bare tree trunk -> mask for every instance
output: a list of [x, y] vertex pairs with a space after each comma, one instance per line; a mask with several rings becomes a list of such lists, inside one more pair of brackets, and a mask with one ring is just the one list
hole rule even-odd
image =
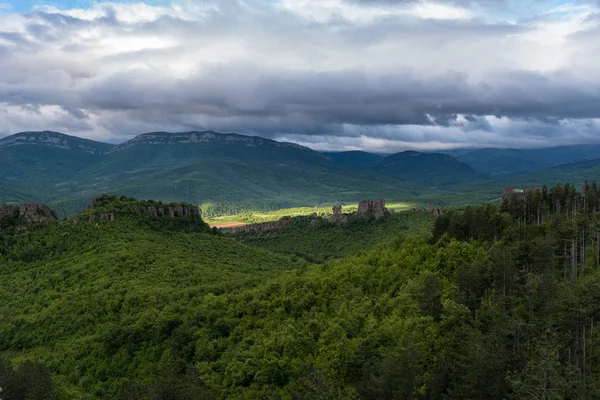
[[577, 279], [577, 257], [575, 254], [575, 239], [571, 244], [571, 279], [574, 281], [578, 280]]
[[582, 273], [582, 276], [585, 271], [585, 228], [582, 229], [581, 234], [581, 275]]
[[567, 267], [566, 248], [566, 241], [564, 242], [563, 251], [563, 277], [566, 281], [567, 275]]
[[580, 362], [579, 356], [580, 340], [580, 333], [578, 325], [577, 325], [575, 330], [576, 332], [576, 337], [574, 349], [574, 357], [575, 367], [579, 370], [580, 374], [580, 379], [581, 377]]
[[587, 346], [586, 342], [585, 341], [585, 323], [582, 327], [583, 343], [583, 390], [585, 393], [585, 380], [586, 382], [585, 368], [586, 364], [585, 359], [585, 349]]
[[592, 316], [590, 323], [590, 334], [592, 338], [591, 337], [590, 344], [590, 375], [593, 380], [594, 368], [594, 317]]
[[600, 267], [600, 233], [596, 233], [596, 267], [597, 269], [599, 265]]

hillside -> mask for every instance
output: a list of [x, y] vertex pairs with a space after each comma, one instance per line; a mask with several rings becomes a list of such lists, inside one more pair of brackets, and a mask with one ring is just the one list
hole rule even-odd
[[[136, 202], [130, 199], [105, 198], [78, 218], [79, 222], [58, 222], [15, 234], [0, 247], [0, 319], [0, 352], [40, 361], [53, 373], [63, 398], [68, 399], [81, 398], [85, 395], [95, 398], [115, 398], [122, 388], [123, 380], [129, 376], [147, 380], [159, 372], [159, 368], [170, 355], [187, 358], [195, 351], [191, 339], [182, 329], [182, 316], [220, 293], [233, 293], [241, 287], [252, 287], [269, 277], [298, 266], [287, 258], [222, 237], [205, 233], [203, 221], [188, 218], [157, 218], [137, 212], [152, 203]], [[117, 216], [114, 221], [97, 219], [92, 222], [85, 222], [92, 215], [98, 215], [117, 208]], [[222, 326], [214, 334], [219, 335], [228, 330], [229, 320], [222, 320]]]
[[278, 234], [264, 235], [250, 233], [238, 234], [236, 238], [250, 245], [261, 247], [273, 252], [293, 255], [301, 257], [313, 263], [319, 263], [331, 259], [343, 257], [362, 251], [371, 249], [378, 245], [387, 244], [397, 239], [399, 235], [413, 236], [418, 234], [427, 235], [431, 230], [435, 218], [431, 213], [406, 211], [393, 214], [377, 221], [359, 217], [349, 217], [349, 223], [343, 225], [331, 223], [324, 219], [315, 219], [311, 217], [297, 217]]
[[59, 148], [69, 150], [85, 152], [91, 154], [102, 154], [114, 148], [116, 146], [109, 144], [90, 140], [51, 131], [35, 131], [31, 132], [22, 132], [0, 139], [0, 149], [4, 149], [13, 147], [28, 146], [38, 146]]
[[[477, 206], [439, 216], [427, 238], [404, 236], [359, 253], [319, 265], [311, 265], [224, 237], [169, 226], [149, 225], [145, 222], [164, 220], [135, 212], [152, 204], [117, 198], [102, 198], [85, 216], [118, 209], [122, 218], [88, 222], [59, 222], [13, 234], [0, 257], [0, 384], [13, 392], [31, 389], [15, 383], [36, 381], [34, 387], [54, 387], [58, 397], [42, 396], [28, 398], [87, 399], [363, 399], [426, 398], [435, 400], [543, 398], [549, 391], [556, 398], [586, 398], [597, 391], [600, 373], [595, 367], [600, 350], [596, 322], [600, 316], [600, 278], [597, 229], [600, 219], [600, 194], [595, 186], [583, 194], [566, 185], [529, 198], [516, 196], [503, 204]], [[312, 233], [298, 225], [307, 244]], [[361, 241], [358, 233], [345, 240]], [[7, 375], [12, 375], [9, 387], [4, 385]], [[20, 365], [15, 374], [5, 372]]]
[[[204, 215], [210, 217], [296, 207], [355, 203], [366, 198], [385, 198], [391, 201], [437, 206], [465, 204], [496, 199], [505, 186], [538, 186], [568, 181], [578, 183], [600, 177], [600, 173], [593, 168], [559, 167], [554, 170], [537, 169], [531, 173], [514, 175], [516, 170], [538, 168], [540, 159], [547, 163], [556, 154], [555, 165], [559, 159], [585, 155], [581, 146], [550, 149], [518, 150], [487, 150], [481, 154], [464, 152], [460, 156], [489, 164], [480, 167], [494, 175], [513, 174], [488, 179], [465, 163], [449, 155], [437, 153], [406, 152], [383, 157], [364, 152], [320, 153], [305, 147], [252, 136], [206, 132], [165, 133], [157, 132], [140, 135], [120, 145], [99, 143], [53, 132], [24, 132], [0, 140], [0, 202], [5, 203], [44, 202], [50, 204], [62, 218], [83, 210], [92, 199], [101, 193], [117, 193], [140, 198], [151, 198], [168, 202], [183, 201], [201, 206]], [[530, 166], [518, 167], [524, 162], [530, 162]]]
[[157, 132], [141, 135], [119, 146], [109, 147], [104, 154], [95, 154], [59, 147], [26, 145], [0, 148], [0, 155], [6, 172], [1, 179], [5, 182], [17, 182], [38, 198], [49, 203], [64, 217], [84, 208], [90, 199], [101, 193], [121, 193], [129, 196], [170, 201], [184, 201], [201, 205], [206, 215], [213, 215], [260, 209], [274, 209], [337, 202], [356, 202], [368, 197], [402, 198], [422, 192], [417, 185], [369, 172], [349, 171], [318, 152], [294, 144], [278, 142], [258, 137], [208, 132], [192, 132], [173, 134]]
[[371, 165], [373, 170], [386, 175], [429, 186], [441, 186], [482, 179], [483, 175], [476, 171], [470, 166], [455, 157], [446, 154], [438, 153], [424, 153], [413, 151], [407, 151], [382, 158]]
[[0, 169], [2, 173], [1, 180], [15, 182], [35, 188], [35, 184], [42, 184], [46, 187], [74, 177], [80, 172], [89, 168], [97, 163], [101, 155], [113, 147], [112, 145], [74, 137], [55, 132], [45, 131], [41, 132], [24, 132], [0, 139]]
[[450, 153], [455, 155], [461, 160], [473, 167], [474, 169], [492, 177], [502, 177], [530, 173], [542, 169], [570, 162], [594, 158], [597, 158], [600, 153], [600, 146], [596, 145], [575, 145], [571, 146], [564, 146], [536, 149], [481, 149], [459, 152]]
[[31, 194], [32, 193], [27, 193], [24, 189], [20, 188], [17, 184], [0, 181], [0, 204], [6, 204], [10, 203], [17, 204], [29, 201], [38, 201], [37, 197]]
[[349, 167], [354, 168], [368, 167], [370, 164], [383, 158], [383, 157], [378, 155], [362, 151], [346, 151], [342, 152], [328, 152], [322, 153], [337, 164]]
[[[63, 196], [70, 196], [73, 192], [67, 188], [65, 184], [96, 165], [104, 152], [112, 148], [112, 145], [74, 137], [55, 132], [45, 131], [41, 132], [26, 132], [13, 135], [0, 140], [0, 189], [0, 202], [5, 203], [9, 202], [13, 203], [39, 201], [46, 201]], [[87, 198], [86, 203], [91, 199]]]

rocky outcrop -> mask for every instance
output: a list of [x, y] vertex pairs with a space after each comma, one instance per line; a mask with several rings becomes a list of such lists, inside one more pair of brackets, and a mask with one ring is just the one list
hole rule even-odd
[[361, 201], [359, 204], [358, 211], [354, 215], [359, 217], [363, 216], [374, 217], [375, 219], [379, 219], [385, 216], [390, 214], [389, 210], [385, 206], [385, 200], [379, 199], [374, 201], [368, 200]]
[[42, 203], [31, 203], [27, 204], [21, 204], [19, 207], [19, 217], [27, 224], [31, 224], [46, 223], [55, 221], [58, 219], [56, 213], [46, 205]]
[[12, 217], [12, 219], [16, 224], [15, 226], [17, 230], [23, 230], [33, 225], [52, 222], [58, 220], [56, 213], [46, 205], [42, 203], [28, 203], [17, 206], [11, 205], [0, 205], [0, 231], [4, 230], [7, 226], [6, 220], [3, 227], [3, 221], [7, 217]]
[[[333, 213], [331, 217], [327, 218], [327, 220], [331, 223], [340, 224], [344, 224], [348, 223], [348, 216], [342, 213], [342, 207], [341, 205], [337, 205], [331, 208]], [[316, 218], [316, 214], [314, 214], [314, 218]]]
[[19, 206], [9, 205], [0, 205], [0, 216], [10, 215], [15, 213], [19, 211]]
[[[112, 207], [109, 211], [102, 211], [94, 212], [94, 207], [99, 210], [106, 209], [106, 204], [117, 200], [116, 197], [103, 195], [95, 198], [92, 202], [88, 212], [74, 218], [75, 222], [83, 221], [104, 220], [113, 221], [117, 218], [119, 214], [123, 214], [146, 215], [158, 218], [166, 217], [170, 218], [181, 217], [200, 217], [201, 213], [199, 208], [193, 205], [177, 204], [165, 204], [163, 207], [160, 203], [153, 205], [145, 205], [143, 201], [125, 205], [116, 208]], [[127, 201], [126, 197], [123, 201]]]

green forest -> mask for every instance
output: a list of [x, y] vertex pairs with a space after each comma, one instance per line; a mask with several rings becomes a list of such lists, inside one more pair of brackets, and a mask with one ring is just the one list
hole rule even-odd
[[[352, 220], [346, 226], [306, 225], [300, 217], [278, 234], [267, 237], [227, 236], [209, 229], [200, 218], [163, 219], [135, 213], [135, 200], [112, 198], [85, 212], [85, 216], [19, 231], [9, 229], [18, 221], [3, 219], [0, 243], [0, 399], [556, 399], [597, 398], [600, 387], [600, 190], [594, 182], [577, 187], [569, 184], [512, 194], [500, 202], [471, 206], [436, 217], [408, 210], [377, 221], [367, 218]], [[91, 215], [114, 209], [119, 210], [114, 221], [87, 218]]]

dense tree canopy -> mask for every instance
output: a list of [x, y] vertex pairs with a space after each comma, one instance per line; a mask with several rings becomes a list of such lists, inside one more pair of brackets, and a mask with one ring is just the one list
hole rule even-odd
[[600, 314], [600, 216], [597, 186], [591, 183], [578, 192], [570, 185], [517, 194], [501, 204], [474, 206], [436, 218], [431, 235], [415, 236], [400, 234], [390, 242], [315, 266], [293, 255], [279, 255], [226, 237], [137, 223], [135, 217], [92, 224], [63, 222], [9, 236], [0, 260], [0, 351], [12, 364], [0, 363], [0, 388], [13, 381], [23, 367], [51, 373], [53, 386], [58, 398], [183, 399], [191, 398], [240, 399], [543, 399], [595, 398], [600, 389], [600, 336], [597, 325]]

